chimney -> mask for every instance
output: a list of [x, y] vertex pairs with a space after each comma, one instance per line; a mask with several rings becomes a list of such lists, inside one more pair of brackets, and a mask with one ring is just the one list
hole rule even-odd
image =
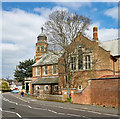
[[99, 42], [98, 41], [98, 28], [97, 27], [93, 27], [93, 41]]

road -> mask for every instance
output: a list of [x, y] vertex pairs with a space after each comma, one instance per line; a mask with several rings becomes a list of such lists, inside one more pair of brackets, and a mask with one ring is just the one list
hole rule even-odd
[[99, 118], [104, 119], [108, 118], [109, 119], [117, 119], [119, 118], [115, 115], [112, 115], [100, 113], [98, 112], [90, 111], [79, 109], [65, 107], [66, 104], [62, 103], [58, 106], [56, 106], [56, 102], [52, 102], [52, 105], [48, 105], [45, 101], [40, 101], [33, 99], [27, 99], [23, 97], [16, 95], [18, 94], [5, 93], [3, 94], [2, 95], [2, 108], [0, 108], [0, 110], [2, 113], [2, 119], [21, 119], [19, 118], [26, 119], [41, 119], [45, 118], [56, 119], [75, 119], [94, 119]]

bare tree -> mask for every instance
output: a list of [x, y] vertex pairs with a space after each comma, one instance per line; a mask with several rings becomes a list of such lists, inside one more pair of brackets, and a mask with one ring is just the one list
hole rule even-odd
[[70, 58], [72, 54], [71, 52], [73, 51], [74, 47], [76, 47], [77, 43], [75, 44], [74, 42], [74, 45], [72, 44], [79, 35], [84, 35], [86, 30], [88, 30], [88, 26], [91, 24], [91, 20], [87, 17], [76, 14], [71, 13], [67, 11], [62, 10], [58, 10], [56, 11], [55, 11], [49, 15], [49, 19], [45, 24], [44, 26], [46, 34], [48, 37], [48, 39], [49, 43], [53, 46], [52, 49], [53, 52], [57, 50], [62, 50], [64, 52], [62, 58], [63, 62], [59, 64], [64, 67], [63, 68], [65, 72], [64, 76], [66, 77], [67, 88], [68, 92], [68, 97], [69, 99], [69, 95], [70, 83], [71, 77], [72, 75], [70, 73], [71, 69], [70, 68], [71, 59]]

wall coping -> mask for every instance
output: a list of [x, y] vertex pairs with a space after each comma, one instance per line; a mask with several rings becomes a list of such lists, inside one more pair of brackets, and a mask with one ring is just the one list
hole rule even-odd
[[111, 77], [106, 78], [102, 78], [94, 79], [90, 79], [87, 81], [92, 80], [104, 80], [108, 79], [106, 80], [115, 79], [120, 79], [120, 76], [116, 77], [109, 78]]

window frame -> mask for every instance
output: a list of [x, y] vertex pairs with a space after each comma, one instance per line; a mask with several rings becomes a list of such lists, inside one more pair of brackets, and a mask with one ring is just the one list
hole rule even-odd
[[[58, 85], [55, 85], [54, 87], [54, 91], [58, 91]], [[56, 88], [57, 86], [57, 90]]]
[[74, 56], [73, 55], [70, 59], [71, 70], [74, 71], [75, 71], [77, 66], [76, 65], [76, 59], [78, 59]]
[[[45, 85], [44, 88], [45, 91], [49, 91], [49, 86], [47, 85]], [[46, 88], [47, 86], [47, 90]]]
[[[44, 66], [44, 75], [48, 75], [48, 70], [48, 66], [46, 66]], [[47, 67], [47, 70], [46, 69], [46, 67]], [[47, 71], [47, 74], [46, 72], [46, 71]]]
[[92, 68], [92, 59], [91, 54], [87, 54], [85, 55], [84, 56], [84, 70], [91, 70]]
[[[41, 68], [39, 67], [36, 67], [36, 76], [40, 76], [40, 74]], [[38, 70], [39, 71], [39, 75], [38, 72]], [[37, 69], [39, 68], [39, 70]]]
[[83, 70], [83, 52], [81, 46], [78, 50], [78, 60], [77, 58], [78, 62], [78, 70]]
[[[78, 90], [82, 90], [84, 88], [82, 88], [82, 84], [81, 84], [79, 85], [78, 85]], [[79, 88], [80, 87], [81, 85], [81, 88]]]
[[41, 46], [41, 52], [43, 52], [45, 48], [44, 46]]
[[118, 70], [120, 76], [120, 56], [118, 59]]
[[[52, 66], [52, 74], [55, 75], [57, 74], [57, 65], [53, 65]], [[54, 66], [56, 67], [55, 70], [56, 73], [54, 73]]]

